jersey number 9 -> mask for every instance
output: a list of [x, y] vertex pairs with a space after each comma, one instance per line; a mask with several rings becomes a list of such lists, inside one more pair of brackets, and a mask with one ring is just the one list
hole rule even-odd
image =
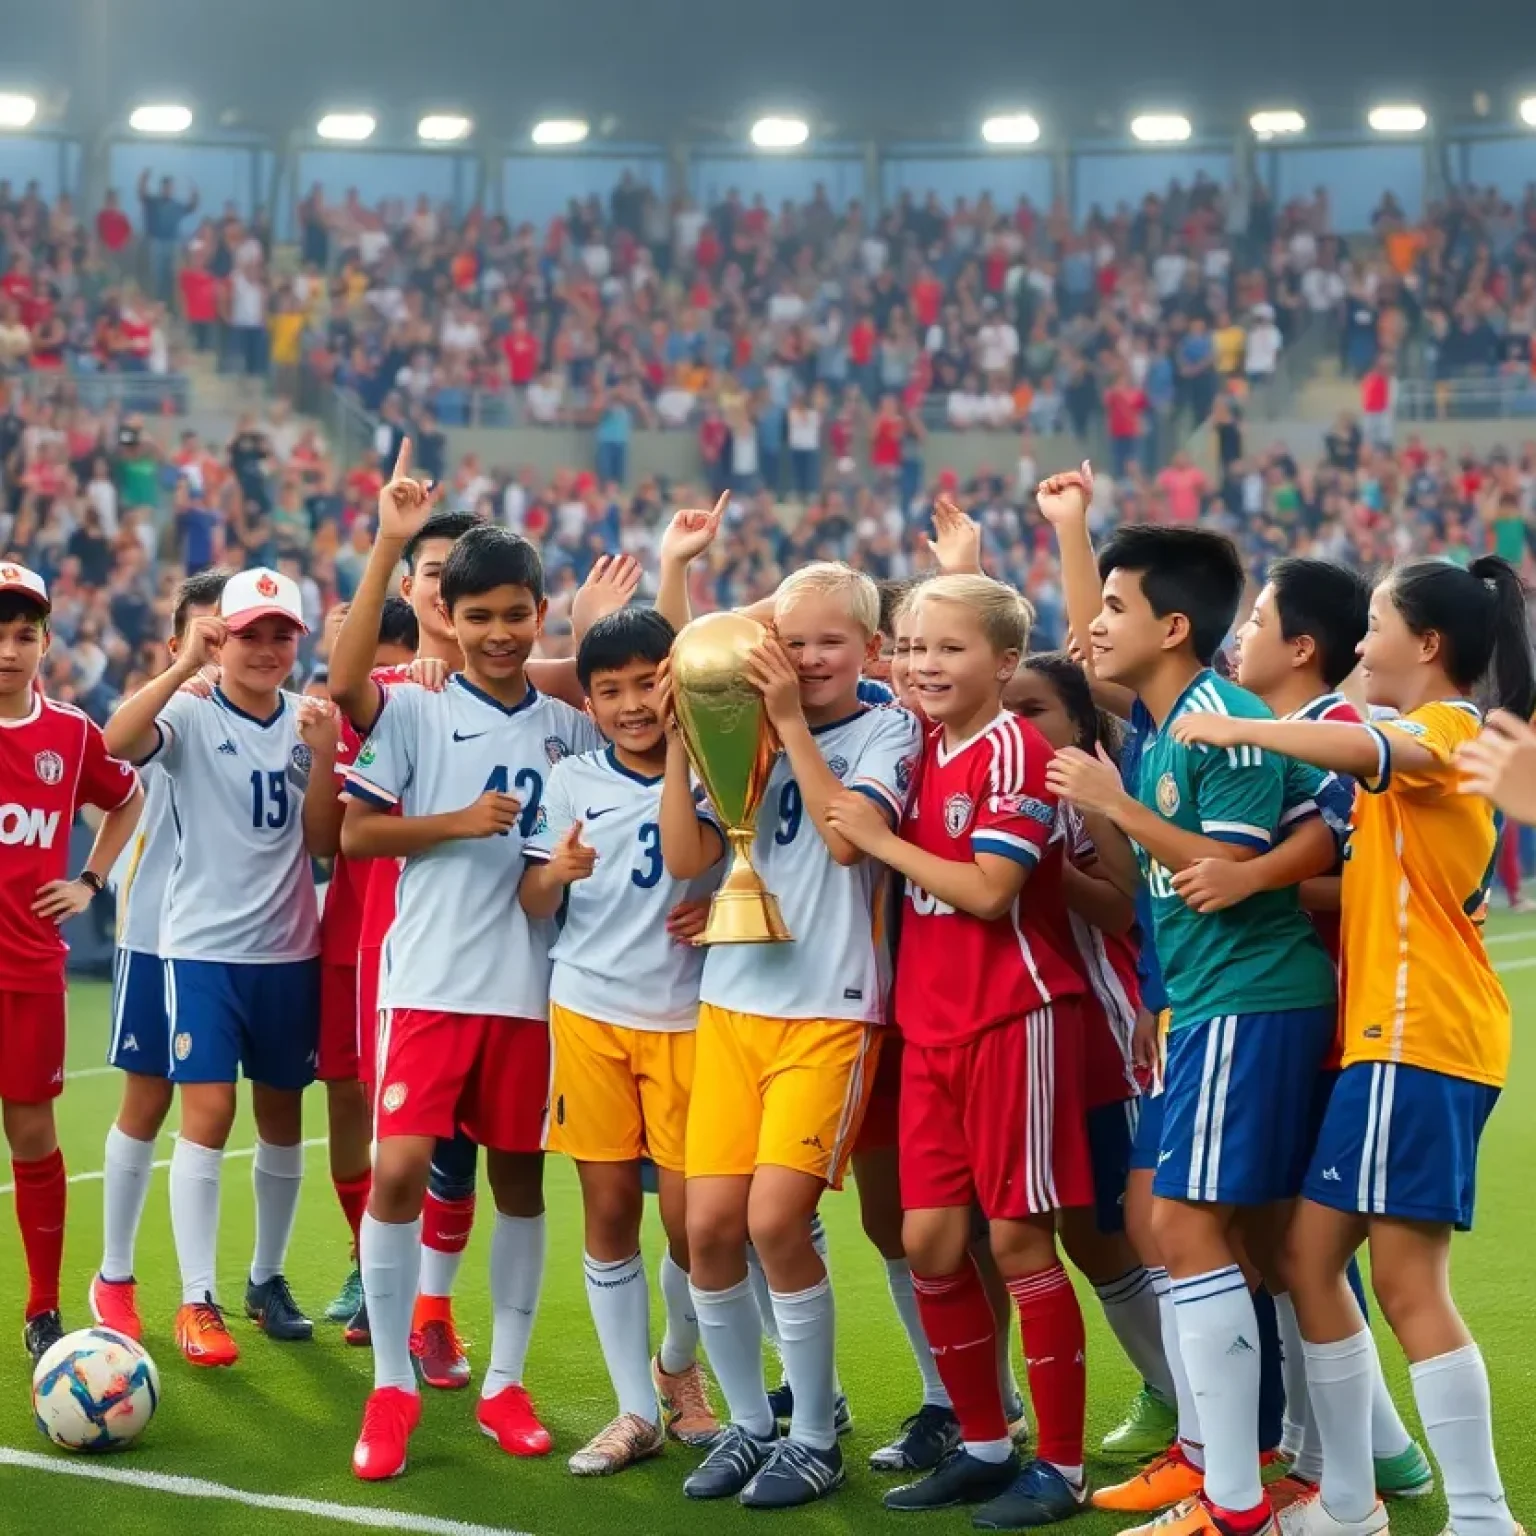
[[791, 779], [783, 785], [779, 799], [778, 812], [778, 826], [775, 833], [775, 842], [780, 846], [787, 846], [795, 840], [802, 823], [804, 811], [803, 796], [797, 783]]

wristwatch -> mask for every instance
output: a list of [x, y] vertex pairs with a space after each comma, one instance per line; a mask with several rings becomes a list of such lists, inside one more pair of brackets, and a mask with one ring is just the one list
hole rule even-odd
[[102, 877], [89, 869], [85, 869], [76, 877], [78, 882], [83, 884], [94, 894], [100, 894], [105, 888], [105, 882]]

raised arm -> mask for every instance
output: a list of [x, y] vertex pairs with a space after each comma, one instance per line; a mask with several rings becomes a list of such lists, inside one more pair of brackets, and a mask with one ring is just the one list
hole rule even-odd
[[692, 618], [686, 580], [691, 563], [704, 554], [713, 543], [730, 500], [730, 491], [725, 491], [712, 509], [679, 509], [662, 537], [659, 555], [659, 583], [655, 603], [656, 608], [676, 630], [682, 629]]
[[339, 850], [343, 806], [336, 775], [336, 759], [340, 736], [340, 721], [335, 705], [307, 698], [299, 707], [297, 726], [299, 737], [310, 750], [310, 769], [302, 806], [302, 824], [306, 850], [314, 858], [333, 858]]
[[205, 664], [216, 663], [226, 632], [222, 620], [206, 616], [192, 619], [185, 639], [170, 667], [123, 702], [104, 727], [103, 738], [111, 755], [138, 764], [154, 756], [162, 740], [157, 720], [183, 685], [193, 679]]

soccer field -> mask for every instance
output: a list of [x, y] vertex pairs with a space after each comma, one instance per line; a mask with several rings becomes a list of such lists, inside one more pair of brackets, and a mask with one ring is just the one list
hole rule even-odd
[[[338, 1328], [320, 1324], [313, 1345], [273, 1345], [237, 1316], [233, 1325], [244, 1355], [233, 1372], [198, 1372], [182, 1364], [170, 1340], [178, 1289], [163, 1168], [151, 1193], [138, 1253], [139, 1301], [164, 1390], [160, 1412], [138, 1448], [111, 1459], [72, 1458], [50, 1448], [33, 1427], [19, 1326], [24, 1271], [8, 1208], [0, 1256], [0, 1532], [169, 1531], [325, 1536], [347, 1526], [456, 1536], [714, 1533], [770, 1524], [775, 1516], [685, 1502], [679, 1485], [698, 1454], [670, 1445], [665, 1456], [610, 1480], [574, 1480], [564, 1462], [614, 1411], [582, 1287], [579, 1196], [571, 1168], [557, 1157], [548, 1167], [549, 1261], [527, 1379], [557, 1447], [543, 1462], [512, 1461], [476, 1431], [473, 1392], [428, 1395], [407, 1476], [367, 1490], [349, 1475], [349, 1456], [370, 1379], [370, 1354], [345, 1347]], [[1536, 1351], [1529, 1342], [1531, 1169], [1536, 1168], [1536, 1064], [1519, 1028], [1536, 1016], [1536, 922], [1506, 918], [1491, 925], [1490, 946], [1515, 1003], [1517, 1037], [1512, 1082], [1483, 1142], [1477, 1232], [1455, 1246], [1455, 1282], [1462, 1308], [1489, 1361], [1501, 1464], [1516, 1517], [1536, 1515]], [[860, 1232], [854, 1192], [825, 1201], [839, 1307], [839, 1362], [857, 1425], [848, 1441], [849, 1485], [832, 1499], [782, 1520], [819, 1532], [958, 1531], [970, 1529], [965, 1510], [922, 1518], [887, 1516], [877, 1501], [888, 1481], [866, 1471], [866, 1456], [916, 1406], [917, 1382], [885, 1288], [883, 1268]], [[118, 1100], [118, 1075], [101, 1065], [107, 1040], [108, 993], [99, 983], [72, 989], [70, 1075], [59, 1124], [71, 1180], [64, 1302], [66, 1327], [89, 1323], [84, 1292], [99, 1254], [102, 1144]], [[316, 1089], [309, 1098], [307, 1175], [289, 1271], [299, 1301], [317, 1318], [348, 1272], [345, 1227], [326, 1175], [323, 1098]], [[224, 1300], [239, 1307], [252, 1238], [248, 1116], [231, 1137], [224, 1187], [219, 1278]], [[1134, 1388], [1131, 1371], [1107, 1334], [1095, 1299], [1084, 1294], [1090, 1339], [1089, 1445], [1112, 1424]], [[487, 1221], [480, 1222], [462, 1273], [457, 1312], [479, 1375], [488, 1353]], [[1394, 1525], [1407, 1536], [1433, 1536], [1445, 1523], [1439, 1496], [1393, 1508]], [[1401, 1354], [1379, 1333], [1390, 1380], [1416, 1430]], [[1073, 1526], [1085, 1536], [1105, 1536], [1130, 1520], [1089, 1513]], [[652, 1271], [659, 1252], [659, 1224], [651, 1219], [646, 1236]], [[1109, 1469], [1090, 1460], [1090, 1479], [1107, 1481]]]

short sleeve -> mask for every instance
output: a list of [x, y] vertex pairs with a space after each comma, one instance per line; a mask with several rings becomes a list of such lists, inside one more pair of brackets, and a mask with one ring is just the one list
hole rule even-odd
[[[1482, 719], [1473, 705], [1442, 702], [1429, 704], [1405, 716], [1379, 721], [1368, 727], [1379, 751], [1375, 776], [1362, 781], [1368, 792], [1376, 794], [1390, 793], [1434, 797], [1457, 791], [1452, 761], [1458, 748], [1479, 734]], [[1429, 751], [1435, 759], [1429, 766], [1407, 771], [1392, 764], [1392, 745], [1410, 742]]]
[[883, 708], [878, 711], [868, 739], [855, 764], [849, 787], [868, 796], [880, 805], [895, 826], [902, 820], [921, 750], [921, 733], [917, 721], [908, 711], [898, 708]]
[[339, 737], [335, 757], [335, 773], [343, 781], [355, 765], [366, 740], [346, 716], [342, 714], [339, 724]]
[[219, 707], [212, 702], [185, 691], [178, 691], [156, 718], [157, 746], [135, 766], [142, 767], [152, 761], [174, 775], [184, 761], [188, 745], [193, 738], [198, 717], [204, 709]]
[[556, 846], [575, 820], [571, 791], [573, 775], [568, 759], [562, 759], [553, 770], [540, 802], [532, 831], [523, 846], [523, 856], [526, 861], [544, 863], [550, 859]]
[[1281, 758], [1251, 746], [1228, 748], [1196, 748], [1193, 776], [1197, 815], [1202, 833], [1213, 840], [1265, 852], [1271, 847], [1284, 811], [1286, 780]]
[[424, 691], [415, 688], [391, 689], [384, 697], [384, 706], [345, 779], [343, 789], [345, 796], [386, 810], [398, 805], [413, 776]]
[[130, 799], [138, 784], [138, 776], [133, 767], [109, 754], [101, 730], [92, 722], [86, 719], [82, 755], [82, 766], [76, 804], [88, 804], [108, 812], [118, 809]]
[[1328, 776], [1323, 771], [1295, 759], [1283, 758], [1282, 762], [1285, 775], [1280, 823], [1281, 836], [1288, 834], [1294, 827], [1319, 815], [1321, 810], [1318, 797]]
[[862, 703], [875, 706], [889, 705], [895, 702], [895, 694], [887, 685], [874, 679], [860, 678], [857, 687], [857, 698]]
[[1005, 857], [1031, 869], [1038, 863], [1057, 832], [1059, 804], [1046, 785], [1045, 770], [1052, 754], [1038, 733], [1010, 721], [994, 732], [989, 776], [978, 801], [971, 837], [972, 852]]

